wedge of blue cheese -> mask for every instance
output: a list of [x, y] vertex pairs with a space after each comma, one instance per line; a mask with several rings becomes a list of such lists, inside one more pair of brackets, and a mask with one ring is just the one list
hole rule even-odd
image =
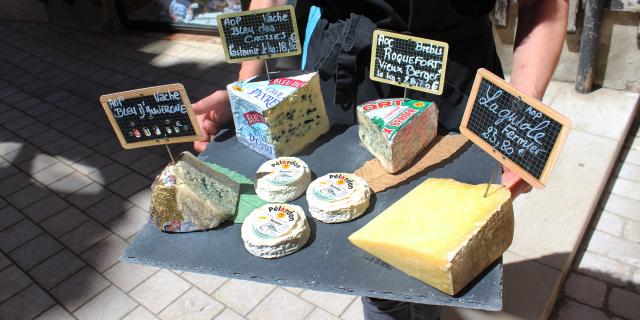
[[357, 107], [357, 113], [359, 128], [359, 134], [362, 144], [378, 159], [385, 170], [390, 173], [395, 173], [409, 166], [420, 152], [435, 138], [437, 131], [438, 110], [435, 104], [430, 102], [417, 100], [407, 100], [399, 98], [393, 99], [383, 99], [368, 102]]
[[290, 77], [259, 81], [252, 79], [235, 82], [228, 85], [227, 90], [230, 99], [237, 138], [242, 143], [251, 149], [269, 158], [294, 155], [329, 130], [330, 125], [320, 90], [318, 74], [314, 72]]
[[153, 182], [150, 213], [150, 219], [160, 230], [170, 232], [185, 232], [205, 230], [215, 228], [223, 222], [232, 218], [235, 214], [240, 194], [240, 185], [222, 174], [216, 171], [188, 152], [183, 152], [175, 163], [167, 166]]

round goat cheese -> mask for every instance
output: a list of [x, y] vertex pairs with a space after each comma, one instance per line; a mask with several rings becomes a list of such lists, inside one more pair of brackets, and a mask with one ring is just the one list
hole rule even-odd
[[288, 202], [295, 199], [304, 193], [311, 180], [311, 176], [309, 168], [306, 163], [299, 159], [294, 157], [281, 157], [268, 161], [261, 165], [257, 171], [255, 182], [255, 190], [257, 195], [266, 202]]
[[245, 220], [241, 228], [241, 236], [244, 242], [245, 248], [253, 255], [263, 258], [278, 258], [288, 255], [297, 251], [306, 244], [310, 236], [310, 229], [303, 209], [299, 206], [287, 204], [277, 204], [271, 203], [262, 206], [254, 210]]
[[310, 212], [313, 217], [325, 223], [338, 223], [352, 220], [363, 214], [369, 206], [370, 190], [365, 180], [355, 175], [346, 173], [329, 173], [315, 180], [310, 184], [306, 194]]

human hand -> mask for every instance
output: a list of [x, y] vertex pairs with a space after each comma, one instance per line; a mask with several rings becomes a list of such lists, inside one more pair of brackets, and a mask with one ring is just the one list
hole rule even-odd
[[505, 166], [503, 166], [502, 180], [502, 184], [506, 186], [510, 190], [511, 194], [511, 198], [514, 199], [521, 194], [530, 192], [532, 190], [532, 186], [525, 181], [514, 172]]
[[208, 96], [193, 104], [193, 109], [199, 125], [202, 130], [203, 138], [201, 141], [194, 141], [194, 148], [196, 152], [202, 152], [211, 140], [224, 126], [232, 121], [232, 116], [229, 98], [226, 90], [219, 90]]

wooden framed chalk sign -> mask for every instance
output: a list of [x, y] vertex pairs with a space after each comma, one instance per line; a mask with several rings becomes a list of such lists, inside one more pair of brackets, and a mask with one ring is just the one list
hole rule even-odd
[[460, 127], [460, 132], [530, 184], [539, 189], [543, 188], [546, 184], [562, 147], [566, 139], [571, 126], [570, 120], [536, 99], [529, 96], [515, 88], [499, 77], [484, 69], [479, 69], [477, 73]]
[[123, 148], [128, 149], [162, 144], [188, 142], [202, 139], [201, 129], [198, 124], [185, 90], [182, 84], [171, 84], [110, 94], [101, 96], [100, 101], [107, 116]]
[[218, 26], [226, 58], [228, 63], [240, 62], [248, 60], [265, 59], [297, 55], [301, 53], [301, 48], [296, 19], [293, 6], [288, 5], [276, 7], [225, 14], [217, 16]]
[[373, 34], [370, 68], [370, 78], [375, 81], [386, 83], [424, 92], [441, 95], [443, 91], [448, 53], [448, 43], [380, 30], [376, 30]]

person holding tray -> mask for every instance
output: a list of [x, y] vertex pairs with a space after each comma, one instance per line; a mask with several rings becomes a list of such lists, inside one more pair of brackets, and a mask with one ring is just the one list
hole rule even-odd
[[[355, 124], [355, 108], [358, 104], [377, 99], [404, 96], [401, 88], [369, 80], [369, 71], [372, 34], [375, 29], [383, 29], [449, 43], [449, 51], [444, 92], [439, 96], [413, 91], [408, 95], [414, 99], [433, 101], [439, 106], [439, 132], [444, 133], [458, 130], [477, 68], [484, 68], [503, 78], [503, 72], [496, 50], [489, 14], [495, 4], [495, 0], [464, 1], [458, 0], [436, 1], [412, 0], [357, 0], [351, 1], [311, 0], [297, 0], [296, 7], [299, 30], [306, 30], [300, 37], [303, 44], [302, 69], [319, 72], [324, 101], [332, 122], [338, 124]], [[557, 65], [566, 33], [568, 6], [567, 0], [519, 0], [518, 22], [514, 45], [511, 84], [531, 96], [541, 100]], [[204, 140], [194, 142], [195, 151], [202, 152], [217, 132], [232, 123], [230, 104], [226, 90], [220, 90], [192, 105], [204, 134]], [[441, 307], [427, 305], [363, 297], [365, 319], [438, 319]], [[531, 186], [505, 167], [502, 176], [502, 183], [511, 189], [512, 198], [531, 190]], [[247, 79], [265, 72], [263, 61], [257, 60], [242, 63], [238, 80]], [[286, 4], [286, 0], [252, 0], [250, 10]]]

